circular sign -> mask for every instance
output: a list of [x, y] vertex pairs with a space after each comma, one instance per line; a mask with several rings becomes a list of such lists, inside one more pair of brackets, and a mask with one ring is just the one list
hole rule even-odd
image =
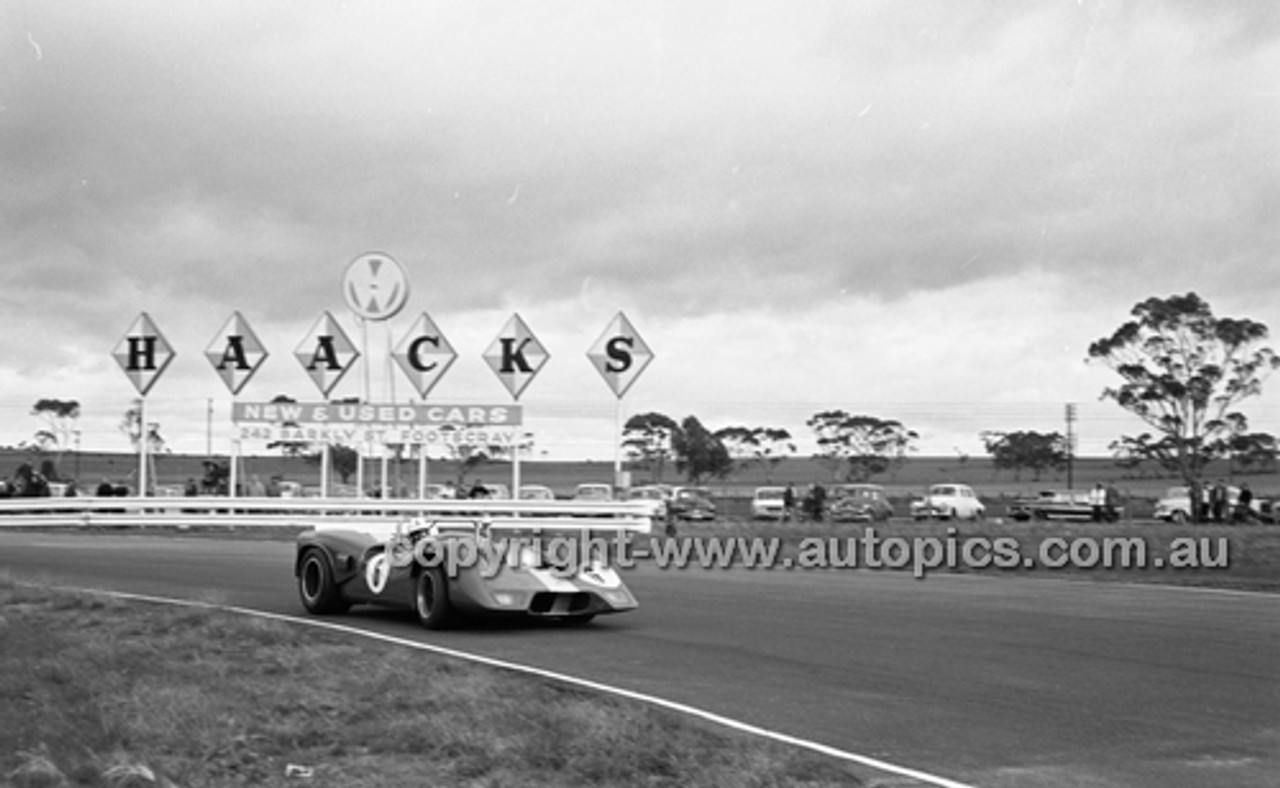
[[407, 274], [403, 267], [389, 255], [378, 253], [366, 253], [354, 259], [347, 267], [343, 285], [343, 295], [349, 307], [361, 319], [379, 321], [390, 319], [402, 310], [408, 300], [409, 286]]

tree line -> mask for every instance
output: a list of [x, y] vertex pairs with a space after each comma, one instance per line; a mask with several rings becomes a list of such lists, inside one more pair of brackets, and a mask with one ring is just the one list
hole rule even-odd
[[[1141, 418], [1152, 430], [1120, 437], [1108, 445], [1118, 466], [1136, 470], [1147, 464], [1178, 475], [1187, 485], [1199, 485], [1211, 460], [1224, 459], [1245, 470], [1274, 470], [1278, 449], [1275, 435], [1251, 430], [1239, 403], [1260, 394], [1264, 379], [1280, 365], [1280, 357], [1262, 343], [1269, 337], [1266, 325], [1249, 319], [1216, 317], [1207, 303], [1193, 292], [1138, 302], [1120, 328], [1090, 344], [1085, 362], [1103, 364], [1118, 374], [1120, 382], [1099, 395]], [[787, 428], [737, 425], [711, 430], [692, 414], [678, 421], [665, 414], [650, 412], [630, 417], [623, 428], [622, 448], [632, 463], [650, 471], [659, 481], [670, 469], [694, 483], [728, 476], [737, 469], [753, 465], [762, 468], [767, 480], [780, 462], [797, 454], [797, 442]], [[811, 455], [830, 469], [834, 480], [860, 482], [895, 471], [915, 449], [920, 434], [894, 419], [830, 408], [813, 414], [806, 422], [818, 451]], [[1061, 470], [1073, 456], [1069, 440], [1058, 432], [984, 430], [979, 436], [996, 469], [1032, 473], [1037, 480], [1047, 470]], [[77, 433], [80, 405], [76, 400], [39, 399], [31, 411], [44, 423], [25, 447], [39, 453], [65, 451]], [[119, 426], [136, 450], [144, 439], [152, 453], [164, 450], [158, 424], [141, 424], [141, 408], [136, 404], [125, 413]], [[461, 476], [473, 467], [512, 451], [501, 446], [452, 446]], [[356, 449], [339, 446], [330, 451], [335, 470], [346, 480], [360, 459]], [[319, 456], [309, 444], [283, 442], [269, 446], [289, 456]], [[293, 401], [283, 394], [272, 401]]]
[[[1138, 302], [1120, 328], [1090, 344], [1086, 362], [1103, 364], [1117, 373], [1122, 383], [1105, 389], [1100, 396], [1141, 418], [1153, 431], [1122, 436], [1108, 445], [1118, 466], [1134, 470], [1148, 464], [1175, 474], [1190, 486], [1201, 485], [1208, 463], [1221, 458], [1244, 470], [1273, 470], [1278, 449], [1275, 435], [1251, 430], [1239, 403], [1260, 393], [1263, 380], [1280, 365], [1280, 357], [1263, 343], [1269, 335], [1265, 324], [1250, 320], [1215, 316], [1207, 302], [1193, 292]], [[736, 426], [710, 431], [692, 415], [679, 422], [657, 412], [632, 417], [625, 426], [623, 446], [632, 460], [650, 469], [658, 479], [668, 464], [694, 482], [725, 475], [747, 463], [763, 467], [767, 480], [776, 464], [797, 452], [794, 438], [785, 428]], [[814, 458], [829, 466], [835, 480], [859, 482], [896, 469], [915, 448], [919, 435], [895, 419], [826, 409], [806, 420], [818, 446]], [[1012, 470], [1017, 478], [1027, 470], [1038, 480], [1045, 471], [1067, 468], [1074, 447], [1060, 432], [985, 430], [979, 436], [996, 469]]]

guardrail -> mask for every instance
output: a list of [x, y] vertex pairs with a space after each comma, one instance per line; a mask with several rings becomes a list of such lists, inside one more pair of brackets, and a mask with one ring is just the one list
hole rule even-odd
[[298, 527], [385, 524], [415, 517], [483, 522], [493, 528], [511, 528], [650, 531], [653, 506], [647, 501], [610, 502], [470, 499], [439, 499], [425, 500], [325, 498], [125, 497], [78, 496], [0, 499], [0, 527], [60, 526], [65, 527], [126, 526], [162, 526], [179, 527], [212, 526], [235, 527], [294, 526]]

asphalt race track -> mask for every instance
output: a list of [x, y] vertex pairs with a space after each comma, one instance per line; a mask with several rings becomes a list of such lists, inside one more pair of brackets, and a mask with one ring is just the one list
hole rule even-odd
[[[476, 626], [440, 634], [424, 631], [408, 616], [354, 612], [340, 621], [386, 633], [613, 684], [960, 782], [981, 786], [1242, 787], [1280, 786], [1280, 596], [1038, 579], [933, 575], [923, 582], [897, 572], [665, 570], [641, 566], [627, 576], [643, 607], [629, 614], [602, 618], [582, 629], [516, 625]], [[302, 615], [291, 572], [290, 543], [155, 536], [0, 532], [0, 570], [70, 585], [219, 602], [277, 613]], [[910, 782], [886, 774], [886, 786]]]

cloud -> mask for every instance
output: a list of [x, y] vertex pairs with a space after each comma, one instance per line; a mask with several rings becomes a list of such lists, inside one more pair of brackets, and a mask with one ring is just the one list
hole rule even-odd
[[[822, 3], [799, 11], [783, 2], [670, 4], [305, 3], [148, 3], [9, 5], [0, 15], [0, 299], [14, 335], [42, 339], [7, 352], [0, 369], [38, 389], [55, 381], [112, 397], [122, 381], [101, 356], [139, 311], [150, 310], [184, 349], [172, 376], [196, 402], [218, 393], [199, 353], [233, 308], [242, 310], [276, 349], [263, 391], [306, 389], [287, 353], [321, 309], [342, 309], [337, 283], [348, 260], [372, 248], [392, 254], [410, 270], [416, 308], [467, 338], [472, 361], [513, 310], [577, 356], [619, 308], [664, 349], [635, 392], [665, 409], [802, 422], [809, 407], [897, 407], [914, 402], [1037, 403], [1096, 396], [1097, 375], [1078, 368], [1086, 342], [1117, 324], [1136, 300], [1195, 289], [1221, 312], [1266, 318], [1276, 295], [1280, 151], [1273, 141], [1280, 98], [1280, 14], [1262, 4], [1140, 3]], [[536, 381], [529, 395], [547, 407], [566, 400], [602, 419], [582, 393], [602, 386], [581, 358], [570, 376]], [[501, 394], [485, 367], [461, 362], [441, 388], [452, 396]], [[947, 423], [955, 414], [923, 404], [919, 417]]]

